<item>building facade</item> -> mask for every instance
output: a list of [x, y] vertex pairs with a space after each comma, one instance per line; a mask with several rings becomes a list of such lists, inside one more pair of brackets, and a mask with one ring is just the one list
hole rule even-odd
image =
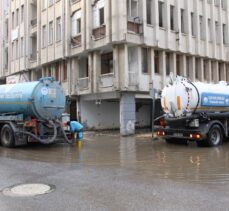
[[[146, 127], [151, 125], [152, 119], [152, 100], [149, 93], [151, 89], [161, 90], [168, 80], [170, 72], [188, 77], [193, 81], [217, 82], [221, 80], [229, 80], [229, 26], [229, 3], [225, 0], [85, 0], [6, 0], [5, 4], [1, 6], [1, 30], [0, 40], [2, 48], [1, 55], [1, 79], [7, 83], [13, 83], [23, 81], [37, 80], [41, 77], [52, 76], [62, 83], [67, 97], [67, 111], [71, 113], [72, 119], [78, 118], [87, 127], [91, 129], [113, 129], [120, 128], [122, 135], [134, 133], [135, 127]], [[158, 101], [155, 107], [160, 107]]]

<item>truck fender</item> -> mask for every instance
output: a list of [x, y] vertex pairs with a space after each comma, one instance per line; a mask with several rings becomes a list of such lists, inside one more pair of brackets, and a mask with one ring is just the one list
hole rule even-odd
[[205, 137], [207, 137], [207, 135], [212, 126], [216, 124], [220, 126], [222, 130], [224, 138], [226, 136], [227, 132], [224, 125], [222, 124], [223, 123], [217, 120], [214, 120], [207, 123], [208, 124], [203, 124], [201, 128], [202, 129], [203, 129]]

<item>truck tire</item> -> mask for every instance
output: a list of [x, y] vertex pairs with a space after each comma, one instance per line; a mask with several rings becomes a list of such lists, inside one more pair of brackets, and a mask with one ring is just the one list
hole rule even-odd
[[221, 145], [223, 141], [223, 136], [221, 128], [219, 125], [213, 125], [210, 129], [207, 135], [207, 142], [208, 146], [214, 147], [217, 146]]
[[6, 124], [2, 127], [1, 132], [1, 142], [2, 146], [10, 148], [10, 147], [14, 147], [15, 145], [14, 133], [10, 125]]

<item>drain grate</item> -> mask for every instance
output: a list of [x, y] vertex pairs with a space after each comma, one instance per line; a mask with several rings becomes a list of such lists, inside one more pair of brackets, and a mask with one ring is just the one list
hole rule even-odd
[[3, 194], [7, 196], [18, 197], [32, 197], [34, 196], [46, 194], [51, 192], [55, 189], [53, 185], [41, 184], [36, 183], [32, 184], [23, 184], [12, 186], [8, 188], [5, 188], [2, 192]]

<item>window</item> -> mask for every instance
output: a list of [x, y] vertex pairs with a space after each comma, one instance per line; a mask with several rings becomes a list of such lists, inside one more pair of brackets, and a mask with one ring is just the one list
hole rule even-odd
[[14, 12], [12, 12], [12, 28], [16, 27], [15, 26], [15, 21]]
[[196, 32], [195, 23], [195, 17], [193, 12], [191, 12], [191, 30], [192, 36], [196, 36]]
[[227, 25], [225, 24], [222, 25], [223, 33], [223, 44], [227, 44], [227, 36], [228, 38], [227, 33]]
[[72, 16], [72, 37], [74, 37], [81, 33], [81, 10], [77, 10], [79, 11], [74, 12]]
[[101, 25], [105, 24], [104, 9], [104, 1], [100, 0], [98, 0], [94, 6], [93, 7], [93, 27], [96, 28], [100, 27]]
[[63, 81], [67, 81], [68, 74], [67, 67], [67, 63], [65, 60], [64, 65], [63, 69], [64, 67], [63, 72]]
[[49, 44], [52, 44], [53, 42], [53, 21], [49, 22]]
[[147, 0], [147, 24], [153, 25], [151, 24], [153, 24], [152, 17], [152, 7], [153, 9], [152, 1], [154, 0]]
[[154, 51], [154, 59], [155, 69], [155, 73], [160, 74], [160, 64], [159, 51]]
[[170, 5], [170, 28], [171, 30], [175, 30], [174, 23], [174, 6], [172, 5]]
[[163, 16], [164, 12], [164, 2], [159, 1], [158, 8], [159, 6], [158, 10], [159, 8], [159, 27], [164, 27], [164, 20]]
[[200, 39], [203, 40], [204, 40], [205, 36], [204, 38], [204, 29], [203, 16], [201, 15], [199, 16], [199, 20], [200, 34]]
[[60, 41], [61, 39], [61, 17], [58, 17], [56, 20], [56, 41]]
[[185, 16], [185, 10], [183, 9], [181, 9], [181, 33], [186, 33], [185, 30], [185, 24], [184, 20]]
[[166, 75], [168, 76], [170, 73], [170, 53], [166, 53]]
[[15, 59], [18, 59], [18, 52], [19, 54], [18, 49], [18, 40], [16, 40], [15, 43]]
[[15, 25], [18, 26], [19, 24], [19, 9], [17, 9], [16, 12], [16, 16]]
[[208, 32], [209, 38], [209, 42], [212, 42], [213, 40], [212, 26], [212, 22], [210, 18], [208, 20]]
[[128, 14], [129, 17], [135, 17], [133, 18], [138, 17], [138, 0], [127, 0], [127, 4]]
[[181, 74], [180, 67], [180, 55], [176, 55], [176, 71], [177, 75], [180, 75]]
[[12, 59], [16, 59], [15, 58], [14, 45], [14, 41], [12, 44]]
[[21, 8], [21, 23], [23, 23], [24, 19], [24, 5], [22, 5]]
[[21, 49], [20, 53], [21, 55], [19, 56], [23, 57], [24, 55], [24, 39], [25, 38], [21, 37]]
[[46, 47], [47, 43], [47, 32], [46, 25], [42, 26], [42, 46], [43, 48]]
[[103, 25], [104, 23], [104, 8], [105, 7], [99, 9], [99, 15], [100, 25]]
[[113, 54], [112, 52], [110, 53], [102, 54], [101, 57], [101, 74], [106, 74], [113, 73]]
[[215, 28], [216, 42], [218, 44], [220, 44], [220, 27], [218, 21], [215, 21]]
[[142, 72], [145, 73], [149, 73], [150, 71], [150, 53], [148, 48], [142, 48]]

